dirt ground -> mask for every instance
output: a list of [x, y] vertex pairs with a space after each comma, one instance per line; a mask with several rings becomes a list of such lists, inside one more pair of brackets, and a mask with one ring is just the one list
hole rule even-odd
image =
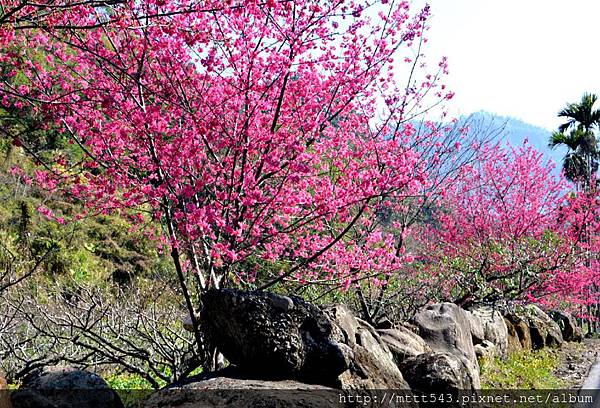
[[566, 343], [557, 351], [560, 357], [561, 363], [554, 373], [560, 379], [564, 381], [566, 386], [570, 389], [580, 388], [585, 381], [592, 365], [597, 361], [600, 355], [600, 339], [584, 339], [583, 343], [574, 343], [572, 342]]

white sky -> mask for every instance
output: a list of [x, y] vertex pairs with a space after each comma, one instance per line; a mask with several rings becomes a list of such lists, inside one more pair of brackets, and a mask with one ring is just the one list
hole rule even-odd
[[[430, 22], [429, 41], [424, 51], [429, 58], [447, 56], [449, 60], [450, 75], [447, 81], [449, 86], [456, 94], [450, 105], [452, 115], [466, 114], [480, 110], [486, 110], [497, 114], [512, 116], [552, 131], [561, 122], [555, 115], [567, 102], [577, 102], [584, 92], [600, 93], [600, 0], [429, 0], [433, 16]], [[415, 9], [426, 2], [422, 0], [416, 0], [411, 3]]]

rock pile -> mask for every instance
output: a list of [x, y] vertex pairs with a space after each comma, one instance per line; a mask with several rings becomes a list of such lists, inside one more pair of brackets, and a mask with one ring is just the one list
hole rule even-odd
[[388, 347], [373, 327], [357, 318], [342, 304], [321, 310], [298, 297], [289, 297], [263, 292], [243, 292], [229, 289], [209, 291], [204, 297], [202, 324], [207, 335], [229, 361], [242, 373], [250, 378], [269, 379], [286, 379], [339, 388], [360, 389], [387, 388], [406, 389], [407, 387]]
[[[264, 406], [275, 407], [298, 406], [310, 407], [345, 406], [340, 399], [355, 393], [369, 395], [377, 390], [402, 390], [406, 393], [456, 395], [462, 391], [475, 392], [481, 387], [478, 357], [504, 357], [518, 350], [561, 345], [563, 341], [581, 340], [581, 331], [570, 314], [551, 312], [552, 318], [536, 306], [515, 307], [502, 311], [488, 307], [477, 307], [467, 311], [452, 303], [431, 304], [418, 311], [410, 321], [395, 326], [390, 322], [378, 330], [356, 316], [344, 305], [317, 307], [296, 296], [284, 296], [272, 293], [223, 289], [210, 291], [204, 296], [200, 321], [203, 332], [231, 364], [226, 369], [189, 379], [184, 383], [172, 385], [153, 394], [144, 404], [145, 408], [172, 408], [194, 406]], [[12, 395], [13, 408], [44, 407], [119, 408], [124, 407], [117, 394], [97, 375], [83, 371], [61, 367], [49, 367], [25, 380], [21, 389]]]
[[551, 311], [550, 316], [558, 325], [561, 331], [564, 341], [570, 341], [581, 342], [583, 338], [582, 330], [581, 329], [572, 315], [566, 312], [556, 311]]
[[[194, 379], [190, 383], [158, 391], [144, 407], [182, 407], [192, 403], [203, 405], [210, 394], [223, 406], [236, 406], [224, 400], [271, 406], [301, 405], [308, 407], [328, 406], [341, 393], [351, 390], [367, 393], [377, 389], [394, 389], [417, 393], [444, 393], [456, 394], [462, 391], [476, 392], [480, 387], [478, 357], [489, 356], [505, 357], [516, 350], [559, 345], [563, 342], [561, 331], [577, 333], [572, 320], [561, 318], [564, 323], [561, 327], [536, 306], [513, 308], [508, 312], [481, 306], [467, 311], [452, 303], [431, 304], [420, 310], [409, 322], [397, 325], [390, 322], [378, 330], [355, 316], [343, 304], [319, 308], [298, 297], [261, 292], [245, 292], [225, 289], [211, 291], [204, 297], [201, 321], [203, 330], [231, 364], [225, 371]], [[199, 389], [216, 391], [252, 389], [260, 391], [250, 403], [246, 394], [229, 396], [192, 392]], [[293, 393], [275, 394], [264, 391], [271, 389], [297, 390]]]
[[473, 335], [473, 341], [475, 345], [476, 354], [479, 356], [490, 355], [496, 355], [502, 357], [506, 357], [508, 352], [508, 329], [503, 317], [499, 310], [488, 307], [480, 307], [471, 310], [472, 319], [480, 322], [483, 332], [483, 338], [477, 339]]
[[528, 305], [524, 307], [516, 307], [511, 311], [506, 314], [506, 318], [515, 326], [516, 331], [519, 335], [523, 348], [528, 349], [528, 348], [539, 349], [546, 347], [553, 347], [560, 346], [564, 341], [560, 327], [551, 317], [535, 305]]

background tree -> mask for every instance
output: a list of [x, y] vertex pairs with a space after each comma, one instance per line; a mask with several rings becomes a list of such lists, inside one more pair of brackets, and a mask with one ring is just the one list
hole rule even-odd
[[591, 187], [593, 175], [597, 172], [599, 154], [595, 129], [600, 125], [600, 109], [593, 109], [598, 97], [594, 94], [585, 93], [579, 103], [570, 103], [558, 113], [559, 117], [567, 118], [566, 122], [559, 127], [558, 132], [553, 133], [549, 142], [550, 147], [565, 146], [569, 149], [563, 162], [563, 170], [568, 179], [575, 182], [585, 190]]
[[[410, 254], [409, 260], [416, 253], [420, 252], [421, 241], [418, 236], [422, 231], [424, 225], [436, 224], [435, 213], [439, 208], [446, 190], [460, 178], [464, 168], [472, 166], [480, 160], [480, 148], [485, 145], [495, 145], [505, 126], [485, 118], [471, 117], [445, 122], [437, 122], [422, 120], [418, 122], [413, 121], [402, 124], [414, 134], [410, 146], [418, 152], [427, 176], [427, 183], [400, 209], [393, 211], [383, 209], [375, 215], [371, 225], [374, 230], [382, 227], [395, 237], [394, 247]], [[414, 270], [416, 263], [406, 262], [406, 259], [398, 259], [402, 262], [389, 270], [395, 270], [404, 278], [398, 281], [390, 272], [362, 280], [353, 285], [357, 307], [362, 313], [361, 317], [376, 326], [380, 320], [384, 322], [389, 319], [404, 320], [409, 318], [421, 307], [441, 295], [435, 286], [429, 286], [429, 279], [423, 271], [419, 273]]]
[[[600, 126], [600, 109], [594, 108], [598, 98], [595, 94], [584, 93], [579, 103], [570, 103], [558, 113], [559, 117], [567, 118], [566, 122], [559, 127], [558, 132], [553, 133], [550, 143], [551, 147], [564, 145], [569, 148], [564, 160], [563, 169], [566, 177], [573, 182], [587, 194], [595, 195], [591, 190], [595, 190], [596, 182], [595, 175], [598, 169], [598, 160], [600, 156], [595, 130]], [[588, 316], [600, 313], [600, 309], [597, 303], [593, 305], [589, 303], [588, 308]], [[583, 242], [592, 242], [591, 231], [584, 224]], [[592, 254], [588, 251], [586, 264], [589, 269], [592, 262]], [[591, 322], [588, 330], [593, 331]], [[599, 310], [595, 313], [592, 309]]]
[[559, 222], [559, 213], [564, 196], [564, 183], [552, 175], [552, 166], [544, 163], [542, 155], [527, 145], [517, 148], [483, 147], [473, 165], [464, 167], [460, 175], [445, 191], [434, 217], [436, 222], [424, 227], [422, 234], [425, 238], [416, 262], [429, 273], [431, 286], [443, 288], [442, 298], [463, 305], [481, 302], [490, 303], [511, 299], [523, 299], [546, 282], [552, 281], [558, 272], [569, 269], [573, 263], [570, 239], [563, 232], [566, 224]]

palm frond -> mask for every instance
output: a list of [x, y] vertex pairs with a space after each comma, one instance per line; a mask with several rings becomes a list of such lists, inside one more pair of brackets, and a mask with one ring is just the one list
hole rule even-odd
[[577, 129], [572, 131], [568, 134], [563, 132], [553, 132], [550, 139], [549, 143], [549, 147], [554, 148], [562, 145], [567, 146], [569, 150], [575, 152], [580, 148], [581, 138], [581, 133]]
[[591, 130], [594, 126], [598, 126], [600, 123], [600, 109], [594, 109], [594, 106], [598, 99], [598, 95], [586, 93], [582, 97], [579, 103], [570, 103], [564, 108], [558, 112], [558, 117], [564, 117], [569, 119], [567, 121], [559, 126], [559, 130], [562, 132], [575, 127], [581, 127], [587, 130]]
[[585, 159], [579, 155], [574, 153], [570, 153], [565, 156], [563, 163], [563, 169], [565, 177], [571, 181], [576, 182], [580, 181], [583, 179], [587, 178], [587, 164]]

